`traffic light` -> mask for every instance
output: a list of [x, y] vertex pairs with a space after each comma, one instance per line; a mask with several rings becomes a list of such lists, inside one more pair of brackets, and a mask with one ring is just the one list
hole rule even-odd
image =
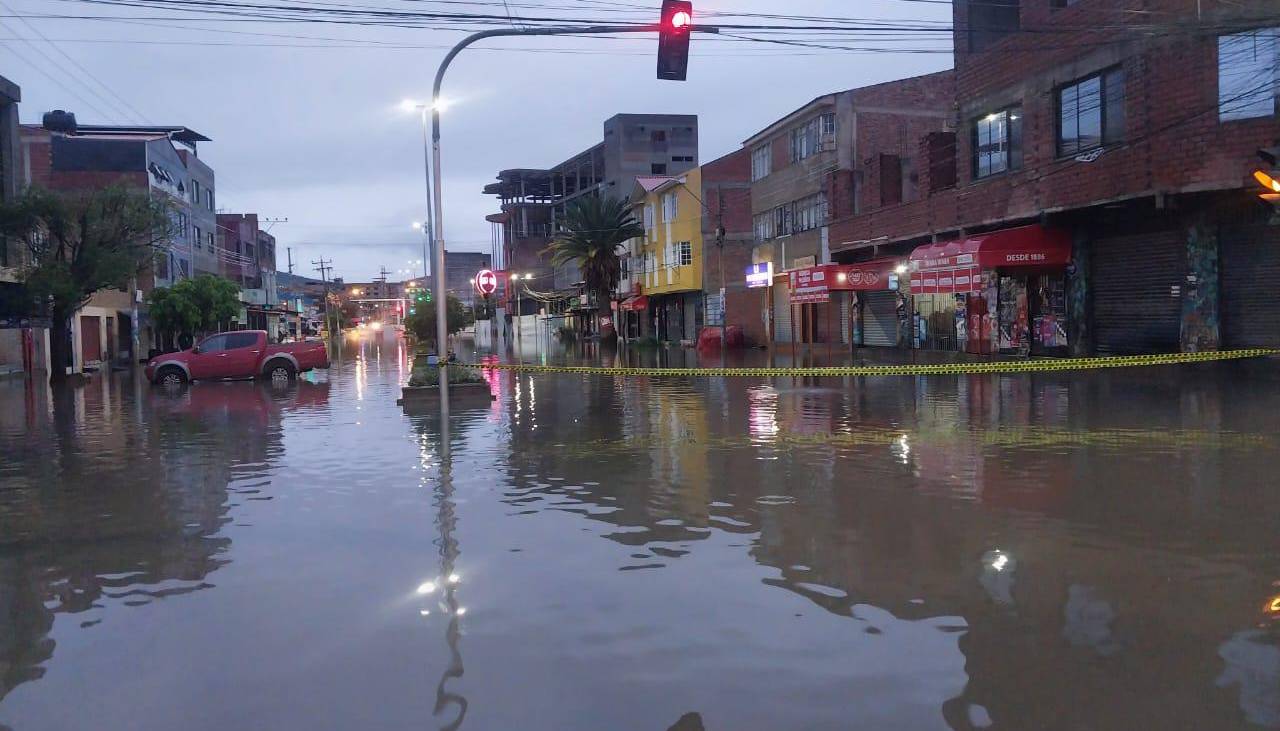
[[1258, 157], [1267, 165], [1266, 169], [1260, 168], [1254, 171], [1253, 177], [1267, 192], [1260, 194], [1260, 198], [1274, 205], [1280, 205], [1280, 170], [1276, 170], [1280, 162], [1280, 147], [1258, 149]]
[[657, 79], [686, 81], [693, 12], [691, 0], [663, 0], [660, 20], [657, 65]]

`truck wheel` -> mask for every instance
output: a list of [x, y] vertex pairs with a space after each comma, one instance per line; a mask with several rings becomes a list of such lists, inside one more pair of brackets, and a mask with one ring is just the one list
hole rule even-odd
[[167, 386], [177, 386], [186, 384], [188, 381], [186, 374], [181, 368], [174, 366], [167, 366], [160, 369], [155, 378], [155, 383]]
[[290, 362], [283, 360], [278, 360], [270, 362], [266, 369], [267, 378], [274, 383], [285, 383], [294, 381], [296, 378], [296, 371]]

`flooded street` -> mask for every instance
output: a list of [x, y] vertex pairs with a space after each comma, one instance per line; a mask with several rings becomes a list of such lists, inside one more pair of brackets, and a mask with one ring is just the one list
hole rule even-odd
[[634, 729], [639, 730], [1280, 728], [1280, 369], [1266, 361], [1084, 373], [865, 379], [668, 379], [492, 374], [495, 398], [454, 399], [446, 429], [435, 406], [408, 411], [394, 404], [410, 366], [402, 343], [352, 343], [334, 364], [288, 388], [254, 383], [199, 384], [170, 393], [120, 372], [53, 394], [15, 378], [0, 383], [0, 729]]

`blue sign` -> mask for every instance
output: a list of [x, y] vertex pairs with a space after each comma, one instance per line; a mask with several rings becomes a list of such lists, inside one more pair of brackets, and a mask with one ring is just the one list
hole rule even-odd
[[748, 288], [766, 287], [771, 286], [773, 279], [773, 266], [772, 262], [763, 262], [765, 263], [753, 264], [746, 269], [746, 284]]

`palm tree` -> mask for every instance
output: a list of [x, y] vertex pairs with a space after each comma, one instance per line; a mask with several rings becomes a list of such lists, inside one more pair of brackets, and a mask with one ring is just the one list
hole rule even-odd
[[618, 249], [630, 239], [645, 236], [644, 228], [632, 217], [628, 202], [615, 198], [599, 198], [594, 196], [579, 200], [568, 208], [561, 229], [546, 250], [553, 265], [575, 264], [580, 268], [586, 288], [595, 296], [601, 323], [600, 333], [602, 338], [617, 337], [611, 322], [611, 294], [619, 282], [621, 268]]

